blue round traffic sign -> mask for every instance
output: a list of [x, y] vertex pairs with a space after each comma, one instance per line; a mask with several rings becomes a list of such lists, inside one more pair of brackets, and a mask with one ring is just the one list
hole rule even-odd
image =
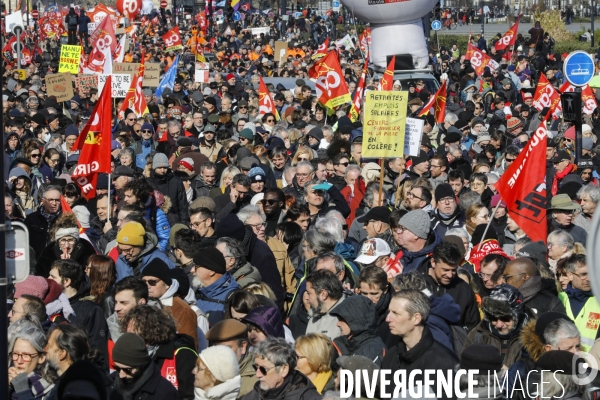
[[241, 15], [238, 11], [234, 11], [233, 16], [233, 20], [235, 21], [239, 21], [241, 19]]
[[440, 30], [442, 28], [442, 24], [441, 21], [437, 20], [434, 20], [431, 24], [432, 29], [436, 31]]
[[591, 55], [584, 51], [574, 51], [568, 55], [564, 62], [563, 72], [567, 80], [574, 86], [583, 86], [589, 83], [594, 76], [595, 70], [594, 59]]

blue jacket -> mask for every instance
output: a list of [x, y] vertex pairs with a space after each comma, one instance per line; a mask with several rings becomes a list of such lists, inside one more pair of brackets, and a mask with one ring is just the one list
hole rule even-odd
[[430, 330], [435, 340], [449, 349], [454, 352], [453, 338], [450, 325], [460, 325], [461, 319], [461, 311], [460, 307], [449, 294], [445, 294], [440, 297], [430, 296], [430, 313], [426, 323]]
[[167, 255], [158, 249], [157, 244], [157, 239], [155, 235], [146, 233], [145, 238], [145, 246], [140, 255], [135, 261], [128, 262], [123, 255], [119, 256], [116, 263], [117, 281], [119, 281], [128, 276], [135, 276], [141, 279], [141, 274], [143, 270], [150, 262], [156, 258], [158, 258], [165, 262], [171, 269], [175, 268], [174, 263], [169, 259]]
[[406, 251], [406, 250], [401, 251], [401, 262], [404, 267], [403, 273], [407, 273], [418, 268], [421, 263], [427, 258], [428, 254], [432, 252], [434, 247], [440, 242], [441, 242], [441, 238], [432, 230], [429, 235], [425, 247], [419, 251], [415, 252]]
[[210, 326], [214, 326], [215, 324], [223, 319], [225, 312], [225, 301], [229, 293], [240, 288], [233, 276], [228, 273], [226, 273], [208, 287], [201, 288], [196, 291], [197, 306], [207, 317]]
[[145, 215], [146, 219], [150, 224], [156, 233], [158, 240], [158, 247], [160, 251], [165, 251], [167, 247], [170, 236], [170, 232], [171, 228], [167, 217], [161, 209], [155, 206], [150, 205], [145, 207]]
[[87, 32], [88, 32], [88, 24], [92, 22], [88, 15], [80, 15], [78, 18], [78, 29], [80, 33]]

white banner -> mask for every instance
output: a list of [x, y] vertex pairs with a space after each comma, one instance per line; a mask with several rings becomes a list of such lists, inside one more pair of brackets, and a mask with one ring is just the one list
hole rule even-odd
[[424, 120], [412, 118], [406, 118], [405, 134], [404, 151], [404, 155], [418, 156], [420, 152], [421, 139], [422, 131], [423, 133]]
[[[125, 98], [131, 84], [132, 76], [128, 74], [112, 74], [111, 97], [116, 98]], [[108, 75], [104, 74], [98, 74], [98, 87], [99, 93], [101, 93], [105, 83]]]

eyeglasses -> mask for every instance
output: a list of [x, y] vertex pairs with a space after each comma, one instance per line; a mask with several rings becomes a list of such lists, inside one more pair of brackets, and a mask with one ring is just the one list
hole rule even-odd
[[128, 118], [127, 121], [135, 121], [135, 118]]
[[43, 200], [44, 200], [51, 203], [58, 203], [60, 202], [60, 198], [56, 199], [43, 198]]
[[310, 173], [303, 173], [305, 174], [300, 173], [296, 173], [296, 175], [295, 176], [299, 178], [306, 178], [310, 176]]
[[446, 197], [439, 200], [438, 199], [438, 203], [450, 204], [451, 202], [455, 201], [455, 198], [453, 197]]
[[130, 367], [125, 368], [119, 367], [115, 365], [114, 368], [117, 373], [118, 373], [121, 371], [125, 372], [125, 374], [129, 375], [133, 375], [133, 370], [136, 368]]
[[275, 366], [269, 368], [263, 367], [265, 366], [260, 366], [256, 364], [253, 364], [253, 367], [255, 371], [260, 371], [261, 374], [265, 376], [267, 375], [269, 371], [277, 367]]
[[143, 133], [151, 133], [152, 131], [148, 129], [145, 129], [140, 131]]
[[588, 280], [589, 278], [589, 274], [587, 273], [578, 274], [573, 272], [571, 273], [576, 276], [582, 280]]
[[276, 121], [273, 119], [268, 119], [267, 118], [266, 122], [272, 123]]
[[422, 198], [417, 196], [412, 192], [408, 192], [406, 196], [408, 197], [406, 198], [416, 198], [420, 200], [424, 200]]
[[190, 228], [199, 228], [201, 225], [202, 224], [210, 218], [206, 218], [206, 219], [192, 223], [189, 224]]
[[325, 191], [323, 190], [311, 190], [312, 194], [322, 197], [325, 195]]
[[308, 157], [304, 158], [306, 157], [298, 157], [298, 160], [299, 162], [304, 161], [309, 161], [309, 158]]
[[341, 163], [334, 164], [336, 165], [343, 165], [341, 166], [347, 167], [349, 164], [349, 162], [345, 162]]
[[572, 140], [568, 138], [563, 137], [563, 140], [567, 142], [571, 142]]
[[156, 286], [160, 280], [158, 279], [150, 279], [146, 280], [142, 280], [149, 286]]
[[139, 133], [142, 131], [140, 130], [135, 130], [135, 133]]
[[487, 274], [480, 272], [479, 271], [478, 275], [480, 278], [485, 279], [491, 279], [491, 278], [493, 274]]
[[53, 159], [48, 160], [54, 163], [58, 163], [60, 160], [60, 158], [56, 159], [52, 158]]
[[261, 229], [266, 228], [266, 222], [261, 222], [263, 223], [251, 224], [246, 224], [249, 226], [255, 229]]
[[442, 166], [438, 165], [431, 164], [431, 168], [442, 168], [440, 167]]
[[24, 362], [29, 362], [34, 358], [39, 356], [38, 352], [33, 354], [26, 353], [22, 353], [10, 352], [9, 354], [12, 360], [16, 361], [21, 357]]
[[505, 158], [505, 161], [508, 163], [514, 162], [516, 158]]
[[499, 317], [488, 315], [488, 318], [491, 322], [498, 321], [498, 320], [502, 322], [507, 323], [512, 321], [512, 317], [506, 316]]
[[33, 158], [39, 158], [41, 154], [39, 153], [35, 154], [31, 154], [30, 157]]
[[239, 109], [247, 109], [247, 106], [241, 106], [240, 104]]
[[76, 239], [74, 238], [62, 238], [57, 242], [60, 244], [74, 244], [76, 241]]

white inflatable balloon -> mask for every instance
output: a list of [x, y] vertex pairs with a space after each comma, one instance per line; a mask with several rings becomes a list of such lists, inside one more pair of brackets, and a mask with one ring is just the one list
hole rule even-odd
[[428, 51], [423, 33], [421, 18], [433, 9], [438, 0], [341, 0], [344, 5], [353, 12], [355, 17], [370, 23], [371, 29], [371, 58], [374, 64], [383, 68], [387, 67], [387, 56], [397, 54], [411, 54], [416, 68], [426, 68], [429, 60]]
[[141, 14], [143, 15], [147, 15], [151, 14], [154, 8], [154, 6], [152, 0], [143, 0], [142, 3], [142, 9]]

